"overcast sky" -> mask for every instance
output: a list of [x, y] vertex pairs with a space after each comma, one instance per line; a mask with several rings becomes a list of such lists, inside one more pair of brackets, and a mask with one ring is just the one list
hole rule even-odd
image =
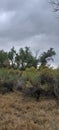
[[57, 54], [55, 58], [55, 63], [53, 64], [58, 65], [59, 63], [59, 21], [58, 14], [53, 12], [53, 10], [51, 6], [48, 1], [50, 0], [0, 0], [0, 49], [2, 49], [9, 50], [13, 45], [17, 50], [21, 47], [30, 46], [33, 51], [40, 50], [40, 53], [44, 51], [45, 51], [51, 47], [54, 48]]

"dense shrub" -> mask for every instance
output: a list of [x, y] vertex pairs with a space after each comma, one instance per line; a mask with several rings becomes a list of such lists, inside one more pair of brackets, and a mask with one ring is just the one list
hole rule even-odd
[[33, 86], [30, 81], [26, 81], [26, 88], [32, 88]]
[[29, 86], [33, 85], [31, 86], [39, 86], [40, 82], [39, 78], [39, 74], [38, 70], [33, 67], [29, 68], [28, 68], [23, 72], [22, 77], [24, 79], [26, 80], [24, 81], [30, 81], [26, 83], [28, 83], [32, 84]]
[[36, 98], [38, 100], [40, 96], [40, 88], [38, 87], [29, 87], [31, 88], [26, 88], [24, 92], [26, 93], [23, 93], [27, 96], [30, 96]]
[[52, 68], [44, 67], [42, 69], [41, 67], [40, 74], [40, 82], [43, 87], [44, 90], [44, 85], [46, 85], [46, 89], [48, 86], [48, 90], [51, 89], [52, 90], [53, 89], [55, 76], [54, 71]]
[[14, 85], [14, 89], [18, 91], [23, 92], [25, 88], [25, 82], [21, 77], [21, 79], [16, 81]]
[[28, 96], [32, 96], [38, 98], [39, 98], [41, 94], [41, 96], [46, 96], [51, 95], [49, 96], [55, 95], [59, 100], [59, 69], [54, 70], [54, 69], [46, 67], [47, 66], [41, 66], [38, 71], [37, 69], [33, 67], [29, 68], [25, 68], [27, 69], [25, 71], [21, 71], [12, 69], [1, 68], [0, 71], [0, 93], [4, 93], [13, 91], [15, 90], [20, 91], [27, 95]]
[[58, 100], [59, 98], [59, 69], [58, 67], [55, 71], [55, 81], [54, 88], [54, 92]]
[[0, 93], [5, 94], [7, 92], [13, 92], [13, 85], [14, 85], [12, 81], [0, 81]]
[[8, 69], [4, 68], [6, 69], [2, 68], [0, 70], [0, 93], [4, 93], [9, 92], [14, 90], [15, 85], [17, 81], [20, 76], [20, 71], [17, 71], [12, 69]]

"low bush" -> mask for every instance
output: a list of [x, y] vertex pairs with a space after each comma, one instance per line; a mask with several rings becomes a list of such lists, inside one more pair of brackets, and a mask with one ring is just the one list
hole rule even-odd
[[0, 93], [4, 93], [8, 92], [13, 91], [16, 83], [18, 79], [19, 77], [20, 79], [20, 71], [11, 69], [1, 68], [0, 71]]
[[23, 92], [24, 94], [38, 98], [41, 96], [39, 95], [46, 96], [51, 95], [49, 96], [55, 95], [59, 100], [59, 69], [54, 70], [54, 69], [43, 66], [39, 68], [41, 69], [37, 70], [36, 68], [32, 67], [30, 68], [26, 68], [26, 70], [25, 71], [21, 71], [12, 69], [2, 68], [0, 70], [0, 93], [4, 93], [13, 91], [15, 90]]
[[13, 88], [14, 86], [13, 81], [0, 81], [0, 93], [5, 94], [7, 92], [13, 92]]
[[30, 83], [31, 85], [29, 86], [33, 85], [31, 86], [39, 86], [40, 82], [39, 78], [39, 74], [38, 70], [33, 67], [29, 68], [28, 68], [23, 72], [22, 77], [25, 81], [29, 81], [26, 83]]
[[36, 87], [29, 87], [31, 88], [27, 88], [26, 87], [25, 92], [24, 94], [27, 96], [30, 96], [36, 98], [38, 100], [40, 96], [40, 88]]
[[56, 96], [57, 99], [59, 99], [59, 69], [58, 67], [55, 71], [55, 81], [54, 88], [54, 92]]
[[[40, 81], [41, 85], [43, 88], [44, 89], [50, 90], [48, 89], [52, 90], [53, 89], [55, 76], [54, 71], [52, 68], [44, 67], [46, 68], [41, 68], [40, 73]], [[45, 88], [45, 86], [46, 86], [46, 87]]]

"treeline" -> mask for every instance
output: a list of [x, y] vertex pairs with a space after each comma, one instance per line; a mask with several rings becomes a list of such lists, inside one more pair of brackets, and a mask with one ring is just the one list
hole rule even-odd
[[13, 46], [9, 52], [5, 52], [4, 50], [0, 50], [0, 67], [10, 67], [18, 69], [25, 70], [28, 66], [29, 68], [33, 66], [33, 67], [37, 68], [37, 66], [40, 62], [40, 64], [46, 66], [49, 60], [53, 60], [53, 56], [56, 55], [56, 54], [53, 48], [51, 48], [48, 50], [46, 51], [48, 52], [44, 52], [40, 55], [38, 57], [36, 52], [35, 57], [29, 47], [25, 47], [24, 49], [22, 48], [19, 49], [18, 54], [16, 51], [14, 47]]

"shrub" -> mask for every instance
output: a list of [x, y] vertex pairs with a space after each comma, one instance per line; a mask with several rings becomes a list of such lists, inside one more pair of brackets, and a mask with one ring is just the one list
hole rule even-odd
[[54, 90], [54, 83], [55, 75], [55, 71], [51, 68], [46, 67], [42, 67], [40, 70], [40, 78], [41, 88], [46, 91], [50, 91], [52, 93]]
[[22, 77], [24, 79], [26, 80], [24, 81], [28, 81], [32, 84], [31, 85], [35, 86], [39, 86], [39, 80], [40, 82], [39, 78], [39, 74], [38, 70], [33, 67], [29, 68], [28, 68], [23, 72]]
[[17, 80], [14, 85], [14, 89], [20, 91], [22, 91], [23, 92], [25, 88], [25, 81], [22, 79], [18, 80]]
[[26, 81], [26, 88], [32, 88], [33, 86], [30, 81]]
[[58, 67], [55, 71], [55, 78], [54, 91], [55, 95], [57, 98], [58, 100], [59, 98], [59, 69]]
[[13, 84], [14, 86], [13, 82], [9, 81], [0, 81], [0, 93], [5, 94], [7, 92], [13, 92]]
[[3, 93], [13, 91], [15, 85], [17, 81], [20, 77], [20, 71], [12, 69], [2, 68], [0, 70], [0, 92]]
[[25, 91], [25, 95], [28, 96], [34, 97], [38, 100], [40, 96], [40, 91], [39, 87], [29, 87], [31, 88], [26, 88]]

